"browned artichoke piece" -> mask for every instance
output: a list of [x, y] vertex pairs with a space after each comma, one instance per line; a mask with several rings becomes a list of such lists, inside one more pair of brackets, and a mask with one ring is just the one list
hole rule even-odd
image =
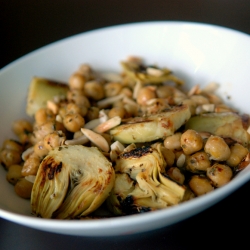
[[124, 74], [131, 80], [135, 82], [139, 80], [140, 81], [144, 84], [159, 84], [161, 83], [170, 81], [175, 83], [178, 85], [182, 85], [184, 84], [183, 80], [180, 79], [172, 73], [173, 72], [166, 68], [160, 68], [153, 66], [145, 66], [141, 64], [132, 63], [123, 61], [121, 64]]
[[46, 107], [47, 103], [48, 100], [52, 100], [54, 96], [61, 97], [66, 97], [66, 96], [68, 89], [68, 85], [63, 83], [58, 82], [43, 78], [39, 77], [33, 77], [30, 83], [27, 99], [26, 112], [29, 116], [33, 116], [37, 110], [41, 108]]
[[139, 117], [132, 118], [124, 122], [120, 125], [110, 130], [110, 134], [113, 136], [114, 140], [120, 141], [122, 143], [128, 144], [133, 143], [150, 142], [159, 139], [164, 138], [171, 135], [185, 123], [191, 116], [190, 110], [187, 105], [183, 105], [179, 106], [176, 106], [164, 112], [155, 115]]
[[243, 125], [243, 121], [241, 116], [235, 113], [231, 112], [224, 113], [208, 113], [197, 116], [194, 116], [189, 119], [185, 126], [186, 129], [191, 129], [195, 130], [199, 132], [208, 132], [214, 135], [220, 136], [224, 138], [230, 138], [246, 146], [249, 144], [249, 139], [250, 139], [249, 135], [247, 131]]
[[175, 205], [181, 202], [184, 196], [186, 188], [182, 185], [179, 185], [168, 177], [165, 172], [166, 163], [161, 153], [161, 144], [158, 143], [150, 147], [137, 148], [125, 153], [122, 153], [116, 162], [115, 169], [118, 174], [116, 174], [116, 179], [115, 184], [110, 196], [108, 197], [107, 201], [109, 209], [114, 213], [119, 215], [124, 214], [130, 214], [137, 213], [165, 208], [169, 206]]
[[95, 147], [86, 147], [79, 145], [75, 145], [71, 146], [61, 146], [51, 150], [41, 163], [33, 186], [31, 197], [31, 202], [32, 212], [39, 217], [47, 218], [70, 219], [87, 215], [96, 210], [107, 198], [114, 184], [115, 177], [115, 173], [111, 164], [103, 154]]

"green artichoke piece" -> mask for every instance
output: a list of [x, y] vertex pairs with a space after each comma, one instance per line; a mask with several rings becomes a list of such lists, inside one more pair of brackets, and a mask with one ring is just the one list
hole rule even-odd
[[173, 72], [166, 68], [160, 68], [162, 69], [157, 68], [161, 73], [162, 74], [156, 75], [149, 74], [144, 70], [141, 69], [143, 68], [147, 68], [143, 65], [137, 64], [133, 64], [128, 62], [121, 62], [121, 65], [124, 72], [129, 78], [135, 82], [139, 80], [141, 83], [146, 84], [160, 84], [164, 82], [170, 81], [174, 82], [178, 85], [183, 85], [184, 83], [183, 81], [173, 74], [171, 73]]
[[37, 110], [41, 108], [46, 107], [47, 103], [48, 100], [52, 100], [54, 96], [65, 97], [66, 97], [68, 89], [69, 89], [67, 84], [61, 83], [43, 78], [37, 77], [33, 77], [29, 87], [27, 101], [26, 109], [26, 113], [30, 116], [33, 116], [36, 112]]
[[132, 118], [124, 122], [120, 125], [110, 130], [110, 134], [113, 136], [114, 140], [120, 141], [122, 143], [128, 144], [132, 143], [151, 142], [158, 139], [164, 138], [171, 135], [185, 123], [191, 116], [190, 109], [186, 104], [181, 106], [176, 106], [169, 110], [155, 115], [139, 117]]
[[31, 195], [31, 202], [32, 212], [37, 216], [45, 218], [71, 219], [87, 215], [94, 211], [105, 201], [114, 185], [115, 177], [115, 173], [111, 163], [107, 159], [96, 147], [87, 147], [79, 145], [75, 145], [71, 146], [62, 146], [51, 150], [41, 163], [34, 183]]
[[165, 172], [166, 163], [161, 151], [161, 144], [157, 143], [149, 147], [137, 148], [125, 153], [121, 154], [117, 161], [115, 167], [116, 173], [116, 179], [114, 187], [110, 195], [107, 200], [108, 208], [114, 213], [118, 215], [126, 214], [130, 214], [160, 209], [180, 203], [184, 196], [186, 190], [185, 186], [176, 183], [167, 176]]
[[226, 112], [224, 113], [208, 113], [197, 116], [194, 116], [189, 119], [185, 126], [185, 129], [193, 129], [199, 132], [208, 132], [214, 135], [220, 136], [224, 138], [230, 138], [240, 143], [245, 146], [248, 146], [249, 142], [249, 135], [243, 125], [243, 121], [240, 115], [230, 112]]

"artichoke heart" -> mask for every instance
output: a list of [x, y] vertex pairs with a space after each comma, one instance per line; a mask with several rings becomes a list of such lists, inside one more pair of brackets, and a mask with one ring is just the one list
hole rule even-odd
[[[125, 62], [121, 62], [121, 65], [125, 75], [133, 81], [135, 82], [139, 80], [141, 83], [146, 84], [159, 84], [164, 82], [171, 81], [178, 85], [183, 85], [184, 83], [183, 81], [173, 74], [171, 73], [173, 72], [166, 68], [151, 67], [147, 67], [141, 64], [135, 64], [128, 62], [123, 61]], [[151, 74], [147, 72], [147, 68], [151, 68], [156, 70], [158, 74]]]
[[80, 145], [73, 145], [71, 146], [61, 146], [51, 150], [41, 163], [34, 183], [31, 195], [31, 202], [32, 212], [37, 216], [45, 218], [71, 219], [87, 215], [96, 210], [107, 198], [114, 184], [115, 178], [115, 173], [111, 163], [96, 147], [87, 147]]
[[185, 129], [193, 129], [199, 132], [208, 132], [215, 135], [220, 136], [224, 138], [230, 138], [240, 143], [245, 146], [248, 146], [250, 138], [248, 133], [243, 124], [243, 120], [241, 116], [235, 113], [231, 112], [226, 112], [224, 113], [210, 113], [204, 114], [190, 118], [185, 125]]
[[128, 144], [133, 143], [150, 142], [159, 139], [164, 138], [171, 135], [185, 123], [191, 116], [190, 110], [187, 105], [179, 105], [181, 106], [176, 106], [164, 112], [157, 114], [149, 116], [138, 117], [132, 118], [124, 122], [120, 125], [110, 130], [110, 134], [115, 138], [113, 139], [119, 141], [122, 143]]
[[165, 172], [166, 162], [161, 152], [161, 143], [157, 143], [153, 145], [141, 148], [137, 148], [125, 153], [122, 153], [116, 162], [115, 169], [117, 173], [114, 187], [110, 195], [107, 199], [108, 208], [112, 212], [118, 215], [127, 214], [131, 214], [155, 210], [178, 204], [182, 201], [186, 190], [185, 186], [181, 185], [170, 179]]
[[50, 80], [45, 78], [37, 77], [33, 77], [30, 83], [27, 99], [26, 113], [30, 116], [34, 116], [37, 110], [41, 108], [46, 107], [47, 103], [47, 101], [52, 99], [56, 96], [61, 97], [66, 97], [69, 88], [67, 84], [55, 81]]

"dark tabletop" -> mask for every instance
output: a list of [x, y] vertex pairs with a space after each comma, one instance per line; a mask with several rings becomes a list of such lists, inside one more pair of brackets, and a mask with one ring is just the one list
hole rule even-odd
[[[231, 28], [250, 34], [250, 1], [246, 0], [158, 0], [151, 1], [147, 0], [129, 0], [123, 1], [105, 0], [5, 0], [0, 0], [0, 45], [1, 50], [0, 59], [0, 68], [25, 54], [50, 43], [69, 36], [93, 29], [105, 27], [112, 25], [144, 21], [167, 20], [173, 20], [190, 21], [214, 24]], [[250, 198], [250, 182], [248, 182], [230, 196], [208, 209], [192, 217], [171, 226], [150, 232], [130, 236], [108, 237], [83, 237], [62, 235], [45, 232], [21, 226], [0, 218], [0, 250], [15, 249], [21, 250], [34, 249], [38, 250], [91, 249], [171, 249], [224, 249], [236, 246], [238, 249], [249, 248]]]

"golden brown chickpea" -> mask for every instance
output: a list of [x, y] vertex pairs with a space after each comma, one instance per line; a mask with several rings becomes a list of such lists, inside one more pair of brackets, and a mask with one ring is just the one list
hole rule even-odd
[[70, 90], [80, 90], [80, 91], [84, 90], [84, 88], [86, 81], [86, 77], [83, 75], [79, 73], [74, 73], [70, 76], [69, 81], [69, 86]]
[[15, 164], [10, 166], [6, 175], [6, 178], [8, 182], [14, 185], [16, 184], [19, 179], [23, 177], [21, 172], [22, 168], [22, 166], [17, 164]]
[[106, 84], [105, 84], [104, 88], [105, 96], [108, 97], [112, 97], [117, 95], [121, 92], [123, 85], [122, 87], [121, 83], [117, 82], [110, 82]]
[[240, 163], [246, 156], [248, 153], [248, 149], [246, 148], [242, 145], [238, 143], [235, 144], [230, 147], [230, 149], [231, 153], [229, 158], [227, 159], [226, 164], [230, 166], [231, 167], [237, 167]]
[[232, 169], [228, 166], [224, 164], [215, 163], [214, 165], [207, 169], [207, 177], [211, 180], [214, 187], [220, 187], [228, 183], [232, 178], [233, 177], [233, 173]]
[[17, 151], [8, 149], [2, 149], [0, 153], [0, 162], [3, 166], [6, 169], [10, 169], [8, 168], [12, 165], [21, 163], [22, 159], [21, 158], [21, 153]]
[[25, 179], [26, 178], [21, 178], [15, 185], [14, 189], [17, 195], [25, 199], [30, 199], [31, 195], [32, 187], [33, 187], [33, 183], [30, 182]]
[[150, 87], [146, 86], [148, 87], [144, 87], [139, 90], [138, 93], [136, 100], [138, 104], [143, 106], [146, 105], [147, 101], [151, 99], [156, 98], [156, 93], [154, 88]]
[[4, 141], [3, 144], [2, 148], [5, 149], [13, 150], [18, 152], [22, 153], [23, 149], [24, 149], [23, 145], [19, 142], [15, 140], [9, 139], [8, 139]]
[[223, 138], [216, 136], [211, 135], [206, 142], [204, 147], [204, 151], [208, 154], [210, 159], [220, 161], [226, 161], [230, 156], [231, 152], [229, 147]]
[[208, 155], [203, 151], [200, 151], [186, 157], [186, 162], [185, 166], [188, 171], [195, 173], [206, 172], [207, 168], [209, 168], [211, 165]]
[[91, 107], [89, 99], [84, 95], [84, 92], [76, 90], [72, 90], [67, 93], [67, 98], [69, 102], [72, 102], [79, 106], [85, 106], [87, 108]]
[[63, 126], [59, 123], [50, 121], [51, 122], [47, 122], [41, 125], [35, 125], [34, 130], [34, 136], [36, 140], [36, 142], [43, 140], [43, 139], [46, 135], [51, 133], [57, 130], [60, 130], [60, 126]]
[[81, 115], [81, 116], [85, 116], [88, 110], [87, 107], [83, 106], [79, 106], [74, 103], [68, 103], [66, 106], [66, 114], [65, 112], [64, 116], [67, 114], [72, 113], [70, 114], [75, 114], [77, 113]]
[[203, 147], [203, 140], [200, 134], [194, 130], [190, 129], [186, 131], [181, 135], [181, 146], [185, 154], [189, 155], [194, 153], [202, 149]]
[[85, 123], [85, 119], [79, 114], [68, 114], [64, 117], [63, 122], [63, 124], [68, 131], [72, 132], [76, 132], [80, 130], [84, 125]]
[[181, 148], [181, 135], [183, 135], [179, 132], [176, 133], [170, 136], [166, 137], [166, 139], [164, 141], [164, 146], [169, 149], [172, 150], [180, 150]]
[[15, 121], [12, 125], [12, 129], [13, 131], [16, 135], [32, 133], [33, 129], [33, 125], [28, 121], [24, 119], [22, 119]]
[[89, 121], [95, 119], [99, 117], [99, 113], [100, 109], [97, 107], [93, 106], [89, 108], [88, 109], [87, 113], [85, 117], [87, 121]]
[[124, 118], [126, 114], [126, 111], [124, 107], [113, 107], [113, 108], [109, 110], [108, 115], [109, 118], [115, 117], [116, 116], [120, 116], [118, 117]]
[[55, 120], [55, 116], [52, 111], [46, 108], [42, 108], [38, 110], [35, 114], [35, 120], [36, 124], [41, 125], [49, 121], [53, 121]]
[[21, 173], [22, 171], [22, 176], [36, 175], [38, 169], [41, 161], [41, 158], [37, 155], [34, 153], [32, 153], [27, 159], [24, 163], [23, 167]]
[[44, 137], [43, 142], [45, 149], [50, 150], [56, 147], [63, 145], [66, 139], [66, 138], [65, 134], [59, 131], [55, 131], [49, 134]]
[[160, 98], [165, 98], [172, 97], [174, 94], [174, 88], [172, 86], [166, 85], [161, 85], [163, 86], [158, 86], [156, 90], [157, 97]]
[[196, 196], [200, 196], [210, 192], [214, 190], [214, 188], [211, 184], [209, 179], [207, 177], [198, 175], [193, 175], [195, 176], [192, 176], [189, 182], [189, 186], [192, 191], [193, 191]]
[[104, 88], [102, 83], [97, 81], [90, 81], [86, 83], [84, 89], [86, 97], [87, 97], [93, 100], [97, 101], [103, 99], [105, 96]]
[[43, 140], [39, 141], [34, 145], [34, 153], [41, 158], [42, 158], [47, 155], [49, 151], [44, 145], [44, 144]]

